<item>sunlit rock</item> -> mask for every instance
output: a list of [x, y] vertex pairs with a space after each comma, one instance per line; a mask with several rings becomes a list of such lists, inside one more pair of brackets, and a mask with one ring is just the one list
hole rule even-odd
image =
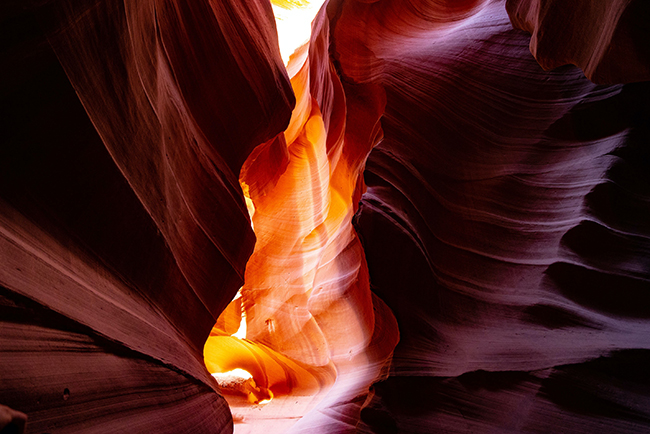
[[[505, 432], [640, 433], [649, 432], [650, 294], [649, 160], [648, 9], [644, 0], [563, 1], [545, 0], [332, 0], [321, 4], [297, 0], [8, 1], [0, 6], [2, 142], [0, 149], [0, 404], [28, 416], [27, 432], [237, 433]], [[284, 37], [273, 11], [310, 11], [297, 36]]]
[[[255, 151], [244, 165], [240, 176], [257, 242], [246, 268], [245, 283], [241, 290], [241, 298], [235, 298], [219, 319], [204, 349], [209, 372], [227, 372], [234, 368], [242, 368], [251, 373], [254, 382], [270, 390], [276, 398], [265, 411], [269, 412], [278, 405], [274, 418], [284, 418], [281, 397], [312, 396], [308, 401], [317, 406], [327, 395], [330, 405], [337, 400], [344, 406], [347, 400], [363, 394], [373, 382], [379, 379], [397, 341], [397, 329], [389, 311], [377, 307], [381, 302], [372, 298], [363, 248], [352, 226], [352, 219], [364, 184], [360, 178], [366, 157], [376, 142], [377, 136], [368, 136], [365, 143], [346, 137], [346, 108], [342, 87], [333, 69], [327, 53], [319, 50], [321, 41], [328, 41], [329, 27], [324, 10], [314, 23], [315, 33], [311, 44], [297, 46], [298, 50], [287, 64], [296, 100], [290, 123], [284, 132]], [[241, 323], [246, 334], [227, 333], [227, 324]], [[256, 413], [249, 413], [233, 404], [250, 425]], [[372, 343], [376, 329], [382, 329], [383, 344]], [[260, 161], [260, 156], [273, 153], [279, 157]], [[295, 422], [295, 412], [291, 411], [287, 420], [289, 425]], [[319, 77], [319, 82], [311, 86], [312, 76]], [[267, 429], [260, 419], [258, 431]], [[329, 89], [328, 93], [319, 92], [319, 88]], [[322, 114], [321, 106], [329, 110]]]

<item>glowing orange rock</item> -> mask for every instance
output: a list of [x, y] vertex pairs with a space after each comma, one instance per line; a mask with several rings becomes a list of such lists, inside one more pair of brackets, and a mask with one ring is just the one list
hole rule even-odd
[[[289, 125], [284, 133], [257, 148], [243, 166], [240, 179], [257, 239], [254, 251], [248, 262], [241, 297], [234, 300], [220, 317], [206, 345], [204, 355], [210, 372], [227, 372], [241, 368], [251, 374], [257, 386], [269, 389], [275, 396], [290, 393], [301, 395], [324, 394], [340, 376], [359, 370], [367, 370], [354, 381], [346, 380], [355, 395], [359, 393], [359, 381], [365, 389], [377, 378], [398, 338], [394, 321], [375, 318], [375, 308], [384, 316], [393, 317], [387, 309], [374, 307], [363, 249], [351, 222], [364, 185], [360, 178], [366, 157], [376, 140], [376, 135], [367, 136], [363, 142], [345, 136], [345, 108], [341, 83], [331, 70], [328, 52], [322, 49], [328, 28], [323, 12], [314, 27], [318, 30], [309, 46], [305, 45], [293, 55], [288, 65], [296, 102]], [[382, 350], [367, 354], [378, 323], [385, 337]], [[232, 336], [243, 317], [246, 327], [245, 340]], [[316, 73], [320, 81], [313, 87], [310, 78]], [[241, 394], [251, 393], [238, 386]], [[342, 388], [335, 393], [346, 396]]]

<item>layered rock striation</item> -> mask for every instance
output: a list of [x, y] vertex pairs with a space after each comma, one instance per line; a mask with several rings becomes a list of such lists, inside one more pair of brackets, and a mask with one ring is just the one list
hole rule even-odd
[[[28, 432], [229, 432], [235, 430], [290, 432], [648, 432], [650, 383], [646, 369], [650, 347], [648, 238], [650, 98], [648, 82], [647, 9], [641, 1], [563, 2], [538, 0], [396, 1], [328, 1], [313, 23], [311, 41], [285, 67], [278, 49], [272, 7], [267, 1], [58, 1], [5, 3], [0, 7], [2, 142], [0, 149], [0, 402], [28, 415]], [[263, 408], [226, 400], [211, 373], [246, 367], [259, 387], [273, 391], [274, 399]], [[245, 313], [246, 339], [232, 337]]]

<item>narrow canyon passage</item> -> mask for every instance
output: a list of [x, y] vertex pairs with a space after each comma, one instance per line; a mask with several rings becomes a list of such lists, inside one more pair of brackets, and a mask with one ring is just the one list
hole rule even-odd
[[[650, 431], [650, 204], [650, 6], [643, 0], [329, 0], [323, 3], [289, 0], [5, 0], [0, 9], [0, 431], [7, 415], [27, 415], [27, 433], [290, 433], [502, 433], [643, 434]], [[300, 26], [291, 30], [294, 11]]]
[[[270, 428], [285, 432], [324, 398], [330, 406], [337, 401], [342, 404], [351, 399], [363, 399], [369, 388], [389, 366], [391, 353], [398, 339], [397, 326], [390, 310], [371, 292], [363, 248], [352, 225], [352, 219], [365, 186], [361, 175], [368, 155], [380, 136], [378, 130], [363, 141], [346, 134], [348, 108], [342, 86], [326, 51], [319, 51], [329, 40], [329, 24], [324, 10], [319, 13], [319, 5], [274, 3], [281, 50], [288, 50], [286, 42], [295, 42], [294, 53], [285, 61], [297, 103], [285, 131], [254, 150], [243, 165], [240, 179], [257, 241], [246, 267], [244, 286], [222, 314], [206, 343], [205, 364], [227, 393], [247, 397], [247, 402], [230, 397], [237, 432], [267, 432]], [[313, 25], [315, 37], [304, 33], [296, 35], [289, 21], [291, 12], [300, 13], [298, 26]], [[380, 120], [377, 116], [375, 122], [361, 127], [376, 129]], [[268, 408], [251, 408], [250, 404], [267, 404]], [[369, 106], [351, 108], [364, 110], [373, 109]], [[312, 16], [303, 13], [311, 6]]]

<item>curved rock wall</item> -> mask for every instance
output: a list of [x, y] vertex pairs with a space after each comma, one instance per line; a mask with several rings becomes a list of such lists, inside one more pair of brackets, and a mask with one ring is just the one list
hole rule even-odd
[[[0, 403], [29, 414], [28, 432], [230, 432], [233, 421], [226, 403], [203, 364], [203, 345], [218, 317], [243, 283], [246, 264], [255, 247], [262, 268], [269, 266], [264, 248], [288, 250], [270, 238], [256, 246], [239, 180], [240, 172], [256, 207], [253, 225], [264, 227], [263, 216], [283, 212], [263, 203], [287, 172], [292, 143], [305, 139], [328, 161], [328, 186], [310, 197], [309, 231], [324, 224], [322, 234], [340, 233], [324, 219], [329, 188], [346, 192], [345, 219], [353, 218], [364, 251], [336, 243], [337, 268], [365, 271], [365, 255], [374, 308], [391, 307], [401, 334], [388, 378], [374, 385], [368, 398], [357, 379], [376, 376], [354, 369], [341, 374], [328, 395], [292, 429], [296, 432], [648, 432], [650, 384], [648, 376], [648, 256], [650, 97], [646, 27], [648, 12], [642, 1], [575, 2], [470, 0], [466, 1], [330, 1], [316, 23], [309, 51], [309, 80], [302, 93], [293, 89], [277, 49], [271, 6], [263, 1], [55, 1], [7, 1], [1, 7], [1, 105], [3, 125], [0, 169]], [[326, 140], [289, 128], [292, 112], [307, 95]], [[372, 361], [384, 361], [387, 337], [394, 339], [390, 320], [361, 339]], [[319, 315], [337, 341], [359, 336], [340, 333], [347, 325], [330, 324], [331, 300], [324, 298]], [[293, 358], [318, 365], [320, 349], [307, 342]], [[260, 341], [283, 352], [285, 344], [264, 336], [266, 321], [255, 332]], [[348, 225], [343, 240], [357, 239]], [[263, 274], [246, 275], [247, 285]], [[353, 179], [365, 165], [365, 179]]]
[[650, 7], [647, 2], [635, 0], [615, 0], [599, 2], [582, 1], [568, 2], [549, 0], [507, 0], [506, 7], [514, 27], [531, 33], [530, 50], [543, 68], [547, 70], [570, 63], [579, 66], [590, 80], [603, 84], [613, 84], [646, 81], [650, 79], [650, 49], [647, 44], [650, 33], [645, 21], [650, 13]]
[[[528, 51], [529, 36], [512, 28], [502, 2], [471, 3], [469, 10], [447, 11], [443, 6], [422, 18], [431, 24], [399, 33], [395, 30], [412, 2], [346, 3], [342, 6], [334, 36], [343, 78], [383, 87], [387, 103], [381, 124], [385, 137], [369, 157], [365, 177], [368, 190], [363, 198], [357, 224], [367, 256], [372, 284], [396, 314], [402, 338], [394, 354], [391, 378], [377, 385], [374, 400], [361, 415], [375, 432], [587, 432], [602, 429], [619, 432], [647, 430], [647, 411], [631, 402], [647, 395], [647, 377], [625, 376], [623, 366], [641, 366], [648, 350], [647, 287], [646, 229], [647, 199], [644, 144], [648, 136], [648, 84], [599, 86], [587, 80], [581, 70], [569, 65], [545, 73]], [[369, 29], [360, 34], [354, 30], [356, 17], [362, 16]]]
[[242, 284], [245, 264], [255, 241], [237, 179], [242, 164], [254, 147], [283, 130], [288, 124], [294, 101], [286, 71], [274, 47], [276, 39], [270, 5], [263, 2], [232, 3], [138, 2], [58, 2], [39, 4], [8, 4], [4, 40], [15, 43], [7, 50], [3, 98], [9, 122], [2, 150], [2, 239], [3, 335], [0, 401], [24, 410], [30, 417], [30, 432], [218, 432], [232, 430], [232, 418], [202, 360], [203, 345], [216, 319]]

